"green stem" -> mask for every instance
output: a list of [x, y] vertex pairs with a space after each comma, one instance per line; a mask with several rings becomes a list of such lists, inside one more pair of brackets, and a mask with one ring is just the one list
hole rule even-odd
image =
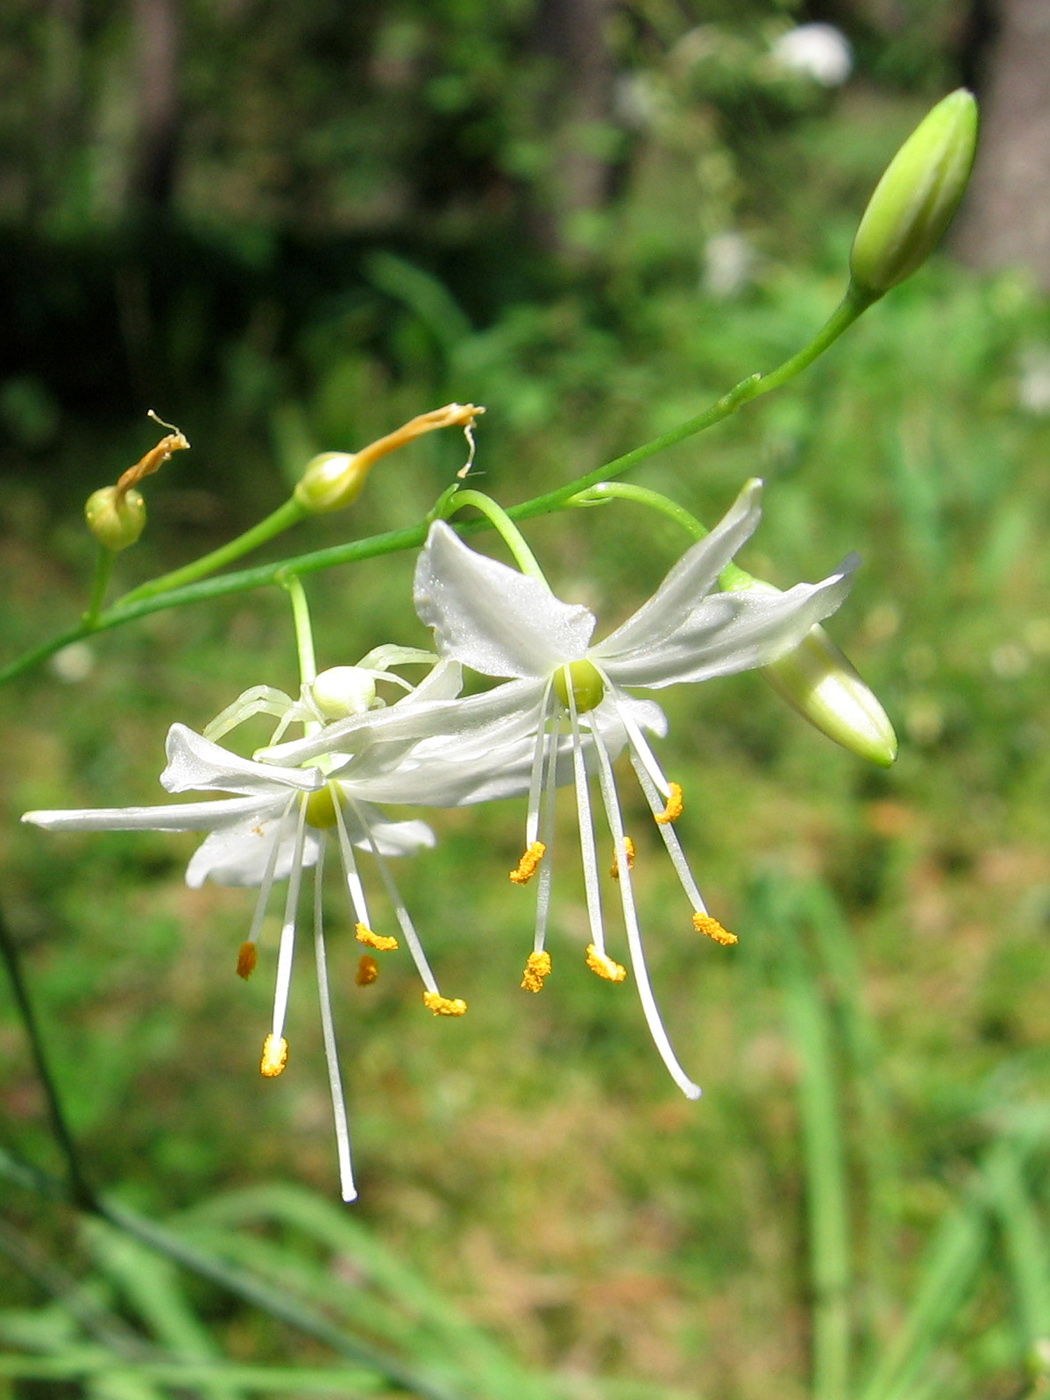
[[96, 1197], [83, 1172], [76, 1145], [68, 1125], [55, 1082], [51, 1072], [42, 1036], [22, 970], [18, 947], [4, 919], [0, 914], [0, 955], [5, 963], [12, 986], [16, 1005], [28, 1040], [38, 1076], [44, 1091], [53, 1134], [65, 1159], [70, 1198], [82, 1209], [93, 1211], [96, 1207]]
[[[615, 498], [629, 500], [656, 510], [680, 525], [696, 543], [709, 534], [708, 529], [693, 515], [677, 502], [659, 492], [632, 483], [614, 482], [602, 482], [570, 498], [565, 504], [572, 506], [586, 506]], [[754, 586], [755, 578], [730, 561], [719, 575], [720, 586], [725, 591], [737, 591]]]
[[471, 489], [455, 491], [442, 505], [439, 518], [447, 519], [461, 508], [472, 506], [480, 511], [501, 536], [512, 553], [519, 568], [524, 574], [545, 581], [541, 568], [523, 536], [504, 509], [488, 495]]
[[[22, 674], [67, 645], [94, 632], [107, 630], [158, 611], [273, 584], [286, 570], [300, 575], [420, 546], [425, 538], [428, 523], [382, 534], [213, 579], [203, 577], [269, 539], [303, 517], [304, 513], [293, 498], [253, 529], [202, 559], [132, 590], [96, 618], [92, 627], [80, 624], [23, 654], [0, 669], [0, 686]], [[779, 386], [812, 363], [870, 304], [852, 289], [810, 344], [767, 376], [754, 375], [742, 381], [703, 413], [660, 436], [561, 487], [510, 508], [505, 513], [509, 522], [534, 518], [560, 510], [574, 496], [613, 477], [623, 475], [646, 460], [729, 417], [745, 403]], [[490, 522], [477, 520], [459, 526], [461, 533], [476, 533]]]
[[316, 678], [316, 660], [308, 602], [301, 582], [295, 574], [290, 573], [286, 576], [281, 575], [279, 582], [289, 595], [292, 608], [301, 684], [306, 685], [311, 684]]
[[631, 483], [617, 482], [603, 482], [570, 498], [566, 503], [570, 507], [585, 507], [612, 499], [623, 499], [647, 506], [666, 516], [679, 525], [697, 542], [709, 533], [706, 527], [693, 515], [677, 502], [654, 490]]
[[233, 540], [195, 561], [139, 586], [123, 596], [119, 603], [125, 604], [155, 597], [159, 594], [185, 586], [205, 577], [262, 545], [307, 517], [309, 512], [292, 496], [270, 515]]
[[112, 575], [116, 552], [100, 544], [89, 605], [83, 619], [84, 624], [89, 628], [93, 625], [101, 611], [106, 591]]

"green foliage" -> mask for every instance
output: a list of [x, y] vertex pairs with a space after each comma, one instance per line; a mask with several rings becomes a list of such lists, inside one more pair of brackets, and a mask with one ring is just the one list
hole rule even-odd
[[[359, 990], [340, 890], [326, 892], [362, 1204], [336, 1208], [320, 1045], [307, 985], [294, 987], [295, 1060], [283, 1081], [265, 1085], [255, 1072], [270, 999], [266, 963], [246, 987], [233, 974], [252, 896], [182, 884], [191, 843], [159, 834], [47, 837], [15, 824], [23, 809], [153, 801], [167, 723], [202, 724], [253, 681], [296, 689], [286, 608], [276, 589], [165, 614], [102, 636], [4, 691], [3, 910], [19, 941], [69, 1116], [93, 1181], [117, 1184], [103, 1216], [88, 1223], [46, 1196], [29, 1162], [60, 1166], [17, 1020], [0, 1015], [3, 1198], [0, 1375], [16, 1396], [303, 1395], [748, 1400], [899, 1400], [1045, 1393], [1050, 1280], [1045, 996], [1050, 885], [1046, 448], [1050, 314], [1017, 276], [978, 280], [938, 262], [885, 299], [803, 380], [647, 464], [638, 478], [713, 521], [747, 475], [768, 478], [767, 517], [743, 563], [773, 582], [820, 575], [855, 546], [866, 561], [834, 633], [888, 705], [904, 740], [896, 770], [873, 773], [794, 720], [753, 676], [666, 697], [673, 733], [661, 753], [687, 793], [681, 831], [712, 907], [742, 938], [737, 951], [698, 946], [656, 849], [640, 839], [637, 880], [661, 1002], [706, 1098], [687, 1107], [662, 1080], [629, 989], [600, 985], [581, 964], [582, 894], [559, 856], [555, 976], [536, 999], [518, 991], [532, 902], [504, 878], [520, 854], [519, 810], [438, 816], [440, 847], [404, 872], [403, 887], [445, 985], [472, 1004], [461, 1024], [424, 1017], [406, 968]], [[616, 52], [658, 114], [644, 131], [598, 133], [621, 188], [550, 257], [525, 244], [523, 211], [548, 199], [549, 152], [536, 131], [542, 64], [503, 81], [531, 7], [359, 6], [343, 31], [339, 6], [188, 8], [188, 23], [208, 37], [186, 70], [193, 111], [177, 217], [95, 241], [109, 168], [128, 168], [127, 139], [94, 108], [127, 45], [123, 13], [92, 13], [78, 128], [25, 124], [27, 191], [6, 191], [33, 231], [4, 235], [13, 315], [4, 376], [0, 644], [5, 659], [83, 611], [93, 559], [78, 518], [86, 490], [115, 477], [149, 446], [126, 409], [133, 396], [177, 418], [195, 444], [149, 485], [150, 528], [116, 566], [125, 587], [198, 556], [278, 504], [314, 452], [353, 449], [446, 398], [484, 402], [477, 467], [507, 506], [677, 425], [745, 375], [777, 364], [811, 336], [840, 296], [853, 223], [914, 100], [860, 85], [837, 101], [769, 76], [760, 60], [780, 7], [634, 5], [617, 20]], [[641, 599], [684, 545], [672, 525], [617, 503], [533, 523], [528, 536], [555, 584], [589, 590], [611, 621]], [[311, 579], [322, 665], [353, 660], [380, 640], [424, 641], [407, 601], [411, 558], [395, 554]], [[303, 551], [419, 520], [463, 463], [463, 441], [448, 434], [377, 466], [351, 516], [297, 526]], [[857, 34], [864, 69], [922, 88], [940, 70], [946, 5], [914, 6], [905, 38]], [[64, 7], [43, 18], [12, 8], [0, 56], [53, 54], [56, 91], [73, 91]], [[711, 280], [709, 239], [740, 234], [749, 256], [737, 285]], [[277, 86], [269, 78], [297, 44], [317, 58]], [[0, 84], [0, 120], [12, 124], [13, 87]], [[284, 227], [292, 203], [315, 224]]]

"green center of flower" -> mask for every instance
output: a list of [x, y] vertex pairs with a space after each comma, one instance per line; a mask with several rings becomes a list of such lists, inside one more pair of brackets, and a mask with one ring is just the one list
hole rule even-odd
[[305, 811], [307, 823], [317, 829], [326, 830], [335, 826], [337, 822], [336, 809], [336, 796], [333, 786], [330, 782], [324, 787], [310, 794], [306, 801]]
[[592, 663], [586, 660], [580, 660], [561, 667], [556, 674], [554, 680], [554, 691], [563, 706], [568, 710], [570, 685], [577, 713], [585, 713], [597, 707], [604, 697], [605, 685], [600, 673]]

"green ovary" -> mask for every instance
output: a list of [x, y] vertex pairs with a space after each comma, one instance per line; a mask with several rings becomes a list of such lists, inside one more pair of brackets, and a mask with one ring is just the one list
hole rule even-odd
[[307, 823], [317, 829], [325, 830], [333, 827], [337, 824], [336, 807], [337, 794], [330, 783], [323, 788], [310, 794], [306, 801], [305, 813]]
[[581, 660], [569, 664], [559, 669], [554, 678], [554, 691], [564, 707], [569, 709], [569, 688], [570, 684], [577, 713], [584, 713], [596, 708], [604, 698], [605, 684], [597, 668], [587, 660]]

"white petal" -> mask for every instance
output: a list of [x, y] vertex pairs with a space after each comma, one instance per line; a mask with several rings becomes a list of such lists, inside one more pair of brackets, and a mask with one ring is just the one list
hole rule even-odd
[[380, 855], [391, 857], [405, 856], [436, 846], [436, 838], [430, 827], [421, 820], [389, 821], [380, 810], [366, 803], [357, 802], [355, 806], [344, 810], [345, 825], [349, 838], [354, 845], [366, 850], [376, 849]]
[[724, 568], [757, 527], [761, 513], [761, 482], [756, 479], [748, 482], [719, 524], [703, 539], [689, 549], [669, 572], [652, 597], [617, 629], [593, 648], [590, 654], [598, 660], [626, 657], [637, 648], [654, 646], [687, 624], [690, 616], [713, 586]]
[[505, 677], [546, 677], [560, 664], [584, 657], [596, 620], [586, 608], [561, 602], [543, 582], [471, 550], [445, 522], [437, 521], [432, 526], [416, 568], [414, 596], [417, 612], [424, 623], [434, 629], [439, 650], [482, 674]]
[[237, 755], [180, 724], [174, 724], [169, 731], [166, 746], [168, 764], [160, 778], [161, 783], [169, 793], [193, 790], [218, 790], [248, 794], [276, 795], [282, 787], [310, 791], [323, 785], [323, 776], [315, 769], [299, 770], [260, 763]]
[[441, 658], [419, 683], [413, 692], [397, 703], [404, 709], [409, 709], [418, 704], [452, 699], [458, 696], [462, 689], [462, 667], [460, 663], [450, 658]]
[[[212, 832], [192, 856], [186, 872], [186, 882], [192, 888], [198, 888], [209, 878], [218, 884], [230, 886], [258, 886], [263, 880], [280, 818], [280, 814], [269, 820], [259, 821], [247, 820], [224, 826]], [[287, 878], [291, 870], [296, 842], [296, 824], [288, 822], [281, 842], [273, 875], [277, 881]], [[317, 861], [320, 844], [319, 835], [307, 826], [305, 834], [303, 864], [310, 867]]]
[[411, 696], [389, 708], [331, 724], [317, 735], [258, 751], [261, 758], [271, 756], [278, 762], [295, 763], [321, 755], [358, 751], [363, 757], [373, 744], [440, 739], [453, 743], [490, 725], [531, 711], [542, 692], [543, 681], [519, 680], [495, 687], [490, 691], [471, 697], [410, 704], [417, 696]]
[[239, 820], [265, 820], [283, 805], [284, 797], [279, 794], [269, 800], [256, 796], [211, 800], [206, 802], [109, 809], [79, 809], [26, 812], [20, 820], [51, 830], [144, 830], [169, 831], [207, 830]]
[[673, 635], [657, 640], [656, 644], [614, 657], [601, 657], [600, 666], [617, 685], [660, 688], [678, 682], [697, 682], [762, 666], [778, 658], [800, 643], [812, 625], [838, 609], [850, 587], [856, 559], [846, 560], [839, 572], [817, 584], [800, 584], [785, 592], [774, 594], [757, 590], [713, 594], [702, 600]]

